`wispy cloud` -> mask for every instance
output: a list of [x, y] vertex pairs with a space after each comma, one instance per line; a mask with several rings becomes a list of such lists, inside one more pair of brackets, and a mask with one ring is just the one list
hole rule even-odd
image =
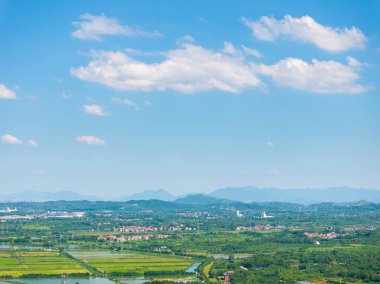
[[27, 142], [28, 145], [35, 148], [39, 146], [39, 144], [33, 139], [29, 139]]
[[275, 145], [276, 144], [272, 141], [267, 141], [266, 145], [271, 148], [273, 148]]
[[136, 103], [128, 99], [114, 98], [112, 98], [112, 101], [115, 103], [127, 106], [135, 110], [136, 111], [140, 111], [141, 109]]
[[78, 29], [71, 33], [73, 37], [84, 40], [90, 40], [101, 41], [103, 37], [108, 35], [117, 36], [117, 35], [124, 36], [133, 36], [152, 37], [156, 37], [162, 35], [156, 31], [149, 32], [136, 28], [120, 24], [118, 20], [113, 18], [109, 18], [104, 15], [95, 16], [88, 13], [80, 16], [80, 20], [72, 23]]
[[270, 76], [273, 80], [277, 84], [308, 92], [323, 94], [356, 94], [366, 92], [368, 88], [356, 82], [360, 77], [356, 68], [348, 64], [346, 65], [336, 61], [319, 61], [315, 59], [310, 63], [298, 58], [288, 58], [271, 65], [265, 65], [263, 64], [257, 65], [257, 72], [264, 75]]
[[106, 142], [103, 140], [95, 136], [91, 136], [84, 135], [80, 136], [77, 136], [76, 139], [79, 142], [91, 145], [99, 146], [103, 146], [106, 145]]
[[194, 43], [195, 41], [195, 40], [192, 36], [188, 35], [184, 35], [186, 36], [181, 37], [176, 40], [176, 42], [178, 45], [182, 45], [188, 43]]
[[265, 41], [274, 41], [281, 37], [287, 37], [302, 42], [313, 44], [321, 49], [331, 52], [342, 52], [347, 50], [364, 48], [367, 40], [365, 35], [357, 27], [347, 28], [335, 28], [322, 25], [317, 22], [310, 16], [305, 16], [298, 18], [294, 18], [287, 14], [281, 21], [274, 18], [265, 16], [261, 17], [258, 21], [252, 21], [246, 18], [242, 18], [243, 23], [250, 28], [257, 39]]
[[277, 168], [273, 168], [269, 170], [269, 173], [272, 175], [276, 175], [280, 173], [278, 169]]
[[25, 98], [31, 101], [37, 101], [37, 97], [35, 96], [30, 95], [26, 95]]
[[1, 142], [7, 144], [19, 145], [23, 144], [22, 140], [21, 140], [15, 136], [14, 136], [10, 134], [6, 134], [2, 136], [1, 137]]
[[364, 62], [364, 63], [351, 56], [349, 56], [345, 59], [347, 60], [347, 64], [352, 67], [356, 68], [363, 67], [368, 67], [369, 65], [369, 64]]
[[8, 88], [3, 84], [0, 84], [0, 99], [15, 99], [17, 98], [16, 93]]
[[[17, 145], [21, 145], [24, 144], [24, 141], [13, 135], [9, 134], [6, 134], [2, 136], [1, 135], [0, 140], [1, 142], [7, 144]], [[35, 148], [39, 146], [37, 142], [33, 139], [28, 139], [25, 144], [31, 147]]]
[[242, 48], [245, 55], [252, 56], [257, 58], [261, 58], [262, 57], [262, 53], [255, 49], [250, 48], [245, 46], [246, 45], [242, 45]]
[[259, 85], [260, 81], [252, 71], [250, 65], [245, 62], [240, 58], [229, 54], [217, 52], [197, 45], [189, 44], [185, 44], [181, 47], [164, 53], [165, 61], [154, 63], [146, 63], [134, 59], [122, 52], [114, 52], [102, 51], [94, 53], [92, 61], [85, 67], [72, 68], [70, 73], [74, 76], [82, 80], [98, 83], [115, 89], [126, 90], [138, 90], [147, 91], [158, 90], [163, 91], [169, 89], [184, 93], [194, 93], [215, 90], [219, 90], [227, 92], [236, 93], [240, 92], [245, 89], [255, 87]]
[[70, 99], [71, 96], [68, 94], [64, 92], [61, 93], [61, 98], [66, 100]]
[[83, 107], [83, 111], [87, 114], [97, 116], [106, 116], [110, 115], [110, 113], [105, 111], [103, 107], [99, 105], [93, 104], [89, 105], [84, 105]]

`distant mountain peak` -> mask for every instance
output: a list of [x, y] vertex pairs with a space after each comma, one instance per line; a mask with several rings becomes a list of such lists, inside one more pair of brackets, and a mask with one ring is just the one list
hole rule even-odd
[[218, 204], [223, 203], [228, 201], [223, 199], [222, 199], [211, 196], [207, 194], [200, 193], [198, 194], [190, 194], [184, 197], [179, 198], [174, 201], [177, 203], [185, 204], [202, 205], [207, 205]]

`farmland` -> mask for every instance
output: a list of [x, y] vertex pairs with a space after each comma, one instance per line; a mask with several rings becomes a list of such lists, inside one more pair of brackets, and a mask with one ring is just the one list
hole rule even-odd
[[143, 275], [147, 272], [154, 272], [151, 274], [165, 274], [165, 272], [170, 271], [179, 273], [185, 271], [190, 266], [192, 259], [187, 257], [163, 256], [156, 254], [151, 254], [127, 251], [122, 253], [118, 252], [96, 251], [82, 251], [78, 252], [72, 252], [71, 255], [87, 263], [100, 272], [109, 275], [128, 275], [126, 276], [135, 275]]
[[56, 252], [19, 252], [9, 251], [0, 253], [0, 277], [16, 277], [37, 275], [41, 275], [45, 276], [50, 275], [56, 275], [58, 276], [62, 274], [81, 275], [88, 275], [88, 271], [74, 261], [70, 259], [60, 255]]

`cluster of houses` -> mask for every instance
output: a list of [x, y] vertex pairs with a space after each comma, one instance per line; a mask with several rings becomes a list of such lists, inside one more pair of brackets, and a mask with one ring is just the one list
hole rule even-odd
[[34, 214], [28, 215], [30, 214], [22, 215], [10, 215], [0, 216], [0, 221], [15, 220], [29, 220], [37, 218], [45, 218], [43, 219], [50, 218], [66, 219], [77, 218], [82, 218], [85, 216], [86, 212], [49, 212], [45, 213], [39, 214]]
[[108, 234], [110, 235], [102, 236], [98, 236], [98, 240], [110, 241], [115, 242], [120, 242], [133, 241], [142, 240], [161, 239], [166, 239], [171, 237], [171, 235], [163, 234], [159, 234], [155, 235], [151, 234], [143, 235], [118, 235]]
[[153, 226], [120, 226], [120, 227], [113, 228], [115, 232], [129, 232], [136, 233], [157, 232], [158, 230], [158, 228]]
[[309, 238], [315, 238], [328, 239], [332, 239], [340, 236], [344, 236], [348, 234], [338, 234], [334, 232], [324, 233], [315, 233], [317, 232], [312, 233], [304, 232], [304, 235]]
[[194, 213], [190, 212], [182, 212], [180, 213], [176, 213], [180, 216], [185, 217], [195, 218], [199, 218], [202, 214], [203, 213], [197, 212]]
[[166, 232], [187, 231], [191, 231], [196, 230], [196, 228], [186, 227], [182, 225], [177, 225], [179, 226], [163, 226], [159, 227], [149, 226], [122, 226], [114, 228], [114, 231], [117, 232], [145, 233], [150, 232], [156, 232], [160, 231], [162, 232]]
[[347, 231], [345, 232], [352, 231], [368, 230], [373, 230], [376, 228], [373, 226], [354, 226], [356, 225], [348, 227], [343, 228], [343, 231]]
[[273, 230], [282, 230], [286, 229], [286, 227], [282, 225], [274, 225], [267, 224], [263, 225], [258, 225], [246, 227], [247, 226], [240, 226], [236, 227], [236, 231], [256, 231]]

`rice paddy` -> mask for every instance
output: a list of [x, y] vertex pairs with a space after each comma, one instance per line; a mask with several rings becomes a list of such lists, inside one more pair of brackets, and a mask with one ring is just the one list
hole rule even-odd
[[74, 261], [61, 255], [57, 252], [33, 252], [11, 251], [7, 251], [3, 252], [0, 252], [0, 277], [10, 277], [14, 278], [17, 277], [34, 276], [39, 275], [44, 276], [68, 274], [87, 274], [88, 272], [81, 266]]
[[105, 273], [130, 273], [143, 275], [146, 271], [153, 272], [176, 271], [185, 271], [190, 266], [192, 262], [191, 258], [174, 256], [169, 255], [149, 254], [134, 252], [124, 252], [126, 253], [101, 251], [97, 252], [91, 251], [82, 251], [80, 252], [71, 252], [71, 255], [85, 262], [93, 267], [100, 272]]

